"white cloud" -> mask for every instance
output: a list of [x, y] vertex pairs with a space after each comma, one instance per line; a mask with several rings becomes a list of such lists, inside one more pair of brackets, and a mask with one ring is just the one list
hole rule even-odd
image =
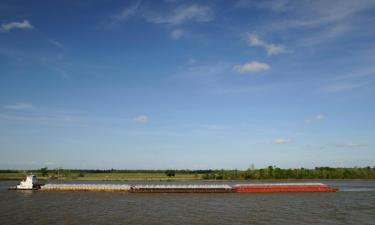
[[32, 29], [33, 27], [28, 20], [24, 20], [23, 22], [12, 22], [4, 24], [1, 25], [0, 30], [0, 31], [7, 32], [8, 32], [14, 29]]
[[343, 144], [336, 144], [336, 147], [351, 148], [365, 148], [369, 146], [366, 144], [356, 144], [350, 143], [347, 143]]
[[176, 25], [185, 23], [190, 22], [208, 22], [213, 20], [213, 12], [211, 8], [207, 6], [198, 5], [196, 4], [192, 4], [194, 5], [182, 6], [175, 9], [174, 9], [172, 13], [168, 15], [163, 16], [159, 15], [151, 15], [146, 16], [146, 20], [149, 22], [153, 23], [164, 24]]
[[133, 117], [133, 122], [139, 124], [145, 124], [149, 123], [150, 120], [148, 116], [144, 115], [140, 115], [138, 116], [134, 118]]
[[178, 40], [182, 38], [186, 35], [186, 31], [182, 29], [175, 29], [171, 31], [170, 36], [172, 39], [177, 40]]
[[288, 50], [283, 46], [265, 42], [260, 37], [255, 34], [250, 34], [249, 37], [249, 42], [250, 46], [255, 46], [262, 47], [266, 50], [268, 55], [274, 55], [288, 52]]
[[291, 142], [291, 140], [290, 139], [278, 138], [272, 141], [273, 144], [287, 144]]
[[16, 103], [18, 104], [8, 105], [3, 106], [4, 109], [17, 110], [28, 110], [33, 109], [36, 107], [31, 104], [25, 103]]
[[234, 70], [240, 73], [249, 73], [262, 71], [270, 69], [270, 67], [268, 64], [259, 62], [257, 61], [251, 61], [253, 62], [244, 63], [246, 64], [238, 65], [234, 66]]

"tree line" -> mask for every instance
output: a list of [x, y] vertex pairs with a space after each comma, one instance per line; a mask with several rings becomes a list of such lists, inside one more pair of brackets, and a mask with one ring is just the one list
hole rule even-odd
[[365, 167], [343, 168], [321, 167], [316, 167], [313, 169], [300, 168], [292, 169], [285, 169], [279, 168], [275, 166], [268, 166], [270, 167], [259, 169], [249, 169], [244, 171], [238, 170], [217, 170], [210, 173], [205, 174], [201, 177], [204, 179], [217, 180], [238, 180], [261, 179], [375, 179], [375, 167]]
[[[293, 168], [285, 169], [274, 166], [267, 166], [269, 167], [259, 169], [251, 168], [244, 170], [239, 170], [235, 169], [233, 170], [223, 169], [219, 170], [215, 169], [201, 170], [175, 170], [171, 169], [165, 170], [124, 170], [110, 169], [102, 170], [96, 169], [92, 170], [88, 169], [67, 169], [59, 168], [51, 169], [44, 167], [37, 170], [30, 170], [25, 172], [27, 172], [40, 174], [41, 176], [54, 178], [63, 177], [83, 177], [87, 174], [112, 173], [117, 174], [135, 173], [154, 174], [164, 173], [166, 176], [171, 177], [187, 174], [194, 174], [198, 178], [209, 180], [240, 180], [263, 179], [375, 179], [375, 167], [366, 166], [368, 167], [339, 168], [329, 167], [302, 168]], [[23, 173], [26, 171], [16, 170], [0, 170], [0, 173]]]

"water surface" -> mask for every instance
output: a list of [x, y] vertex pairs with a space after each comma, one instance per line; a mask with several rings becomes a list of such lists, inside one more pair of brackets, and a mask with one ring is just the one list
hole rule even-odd
[[[27, 191], [8, 191], [6, 187], [16, 185], [18, 181], [0, 181], [0, 224], [37, 224], [41, 225], [46, 224], [375, 224], [375, 181], [354, 180], [356, 181], [323, 181], [325, 183], [341, 189], [336, 193], [278, 193], [258, 194], [250, 193], [246, 194], [234, 193], [210, 194], [195, 193], [189, 194], [173, 194], [110, 192], [49, 192]], [[128, 184], [143, 183], [145, 182], [127, 182]], [[118, 182], [105, 182], [109, 183], [120, 183]]]

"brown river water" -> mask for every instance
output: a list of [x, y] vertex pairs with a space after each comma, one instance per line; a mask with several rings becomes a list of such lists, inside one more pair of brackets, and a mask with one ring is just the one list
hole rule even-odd
[[[244, 194], [236, 193], [207, 194], [197, 193], [186, 194], [168, 193], [161, 194], [153, 193], [100, 192], [56, 192], [26, 191], [8, 191], [7, 187], [16, 185], [19, 181], [0, 181], [0, 224], [9, 225], [36, 224], [40, 225], [49, 224], [220, 224], [339, 224], [375, 224], [375, 180], [346, 180], [342, 181], [322, 181], [326, 184], [339, 188], [340, 192], [332, 193], [266, 193], [260, 194], [248, 193]], [[85, 182], [89, 183], [120, 183], [118, 182]], [[199, 184], [209, 182], [194, 182]], [[183, 182], [187, 184], [192, 182]]]

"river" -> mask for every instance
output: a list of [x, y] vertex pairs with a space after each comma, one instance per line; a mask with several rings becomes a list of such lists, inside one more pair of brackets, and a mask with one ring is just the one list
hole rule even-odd
[[19, 181], [0, 181], [0, 224], [8, 225], [53, 224], [203, 224], [285, 224], [375, 224], [375, 180], [342, 180], [338, 181], [322, 181], [326, 184], [339, 188], [340, 192], [332, 193], [278, 193], [258, 194], [250, 193], [246, 194], [234, 193], [212, 194], [155, 194], [116, 192], [55, 192], [21, 191], [8, 191], [7, 187], [16, 185]]

